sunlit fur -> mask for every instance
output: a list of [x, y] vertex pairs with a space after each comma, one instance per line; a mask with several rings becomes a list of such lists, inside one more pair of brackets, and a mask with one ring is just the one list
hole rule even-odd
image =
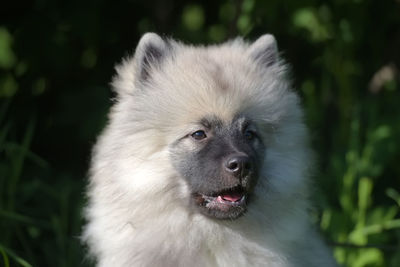
[[[335, 266], [334, 261], [309, 222], [308, 210], [310, 206], [308, 199], [310, 169], [313, 164], [298, 96], [292, 90], [286, 74], [286, 68], [281, 60], [267, 64], [256, 54], [272, 44], [276, 46], [274, 38], [270, 35], [263, 36], [254, 44], [248, 43], [239, 38], [220, 45], [193, 47], [168, 39], [168, 47], [157, 34], [145, 34], [140, 42], [134, 57], [125, 59], [118, 67], [113, 86], [117, 94], [116, 101], [110, 112], [108, 124], [94, 148], [88, 190], [88, 204], [84, 212], [88, 222], [84, 230], [83, 239], [100, 267], [139, 266], [284, 266], [324, 267]], [[179, 176], [170, 163], [169, 147], [175, 141], [193, 130], [193, 124], [204, 116], [212, 114], [227, 123], [239, 114], [243, 114], [256, 123], [266, 148], [261, 173], [246, 214], [235, 220], [217, 220], [202, 215], [189, 205], [190, 192], [184, 180]], [[148, 43], [158, 44], [165, 55], [146, 66], [149, 76], [142, 82], [138, 71]]]

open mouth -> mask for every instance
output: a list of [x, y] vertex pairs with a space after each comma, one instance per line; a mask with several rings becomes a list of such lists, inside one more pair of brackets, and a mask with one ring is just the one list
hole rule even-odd
[[246, 209], [247, 194], [245, 188], [238, 186], [233, 188], [225, 189], [221, 191], [209, 194], [195, 193], [194, 196], [195, 201], [201, 208], [205, 209], [206, 213], [211, 216], [223, 219], [225, 218], [229, 218], [233, 219], [239, 217]]

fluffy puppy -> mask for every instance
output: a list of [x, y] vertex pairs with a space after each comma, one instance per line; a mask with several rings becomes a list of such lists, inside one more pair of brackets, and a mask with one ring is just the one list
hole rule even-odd
[[309, 172], [313, 164], [308, 142], [308, 135], [298, 97], [291, 87], [286, 74], [286, 68], [279, 56], [275, 38], [267, 33], [253, 43], [247, 43], [240, 38], [218, 45], [193, 47], [170, 39], [166, 40], [153, 33], [147, 33], [142, 37], [132, 58], [125, 59], [118, 68], [112, 85], [117, 94], [116, 101], [109, 114], [109, 122], [94, 148], [88, 190], [89, 203], [84, 212], [88, 222], [82, 236], [99, 266], [225, 266], [324, 267], [335, 266], [333, 258], [310, 225], [307, 210], [310, 205], [308, 200]]

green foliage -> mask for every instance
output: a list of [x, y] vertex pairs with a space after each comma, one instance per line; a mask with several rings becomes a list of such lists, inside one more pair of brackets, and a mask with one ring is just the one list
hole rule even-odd
[[318, 162], [318, 171], [315, 176], [316, 186], [320, 189], [315, 199], [319, 208], [316, 214], [322, 231], [333, 250], [336, 258], [343, 266], [360, 267], [400, 266], [400, 123], [400, 17], [398, 13], [400, 2], [395, 0], [381, 1], [364, 0], [298, 1], [225, 0], [221, 1], [103, 1], [94, 5], [89, 1], [44, 1], [29, 2], [23, 10], [13, 0], [2, 4], [0, 22], [0, 263], [5, 266], [91, 266], [79, 241], [82, 223], [83, 194], [91, 147], [104, 124], [112, 95], [108, 85], [113, 73], [112, 66], [133, 49], [143, 32], [153, 31], [172, 36], [190, 43], [215, 43], [240, 35], [253, 39], [266, 31], [275, 34], [286, 59], [291, 63], [295, 87], [302, 96]]
[[197, 5], [190, 5], [185, 8], [182, 13], [182, 22], [183, 24], [188, 30], [193, 31], [200, 30], [202, 27], [204, 23], [204, 14], [203, 9], [201, 6]]
[[12, 37], [5, 27], [0, 27], [0, 67], [6, 69], [12, 68], [16, 61], [16, 58], [11, 48], [12, 42]]

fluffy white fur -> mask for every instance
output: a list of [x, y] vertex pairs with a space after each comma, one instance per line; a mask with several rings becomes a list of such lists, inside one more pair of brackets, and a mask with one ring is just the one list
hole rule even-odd
[[[285, 66], [277, 57], [276, 42], [272, 35], [265, 35], [252, 44], [246, 43], [240, 38], [224, 44], [205, 47], [187, 46], [170, 39], [168, 44], [157, 35], [150, 33], [142, 37], [134, 57], [127, 59], [119, 66], [113, 84], [118, 99], [111, 110], [108, 124], [94, 149], [88, 192], [89, 202], [84, 214], [88, 221], [82, 236], [99, 267], [136, 266], [285, 266], [324, 267], [335, 266], [334, 260], [309, 223], [308, 179], [312, 161], [298, 97], [291, 89], [285, 74]], [[214, 114], [228, 123], [236, 114], [244, 114], [251, 118], [262, 131], [262, 139], [267, 146], [261, 175], [246, 213], [236, 220], [217, 220], [206, 217], [188, 205], [190, 193], [185, 181], [178, 175], [171, 165], [169, 157], [169, 145], [192, 129], [193, 122], [207, 114]], [[139, 79], [142, 61], [149, 43], [164, 54], [162, 59], [153, 58], [153, 62], [146, 67], [152, 78], [143, 82]], [[270, 65], [264, 65], [269, 60]]]

